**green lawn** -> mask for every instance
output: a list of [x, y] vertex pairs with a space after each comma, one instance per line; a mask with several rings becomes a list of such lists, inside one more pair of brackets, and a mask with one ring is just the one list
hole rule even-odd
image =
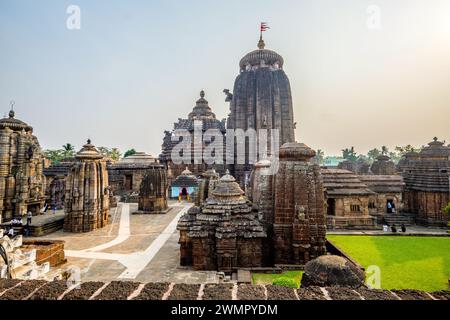
[[450, 277], [450, 237], [419, 237], [397, 236], [352, 236], [328, 235], [327, 238], [344, 251], [361, 265], [366, 268], [371, 265], [375, 265], [379, 267], [381, 271], [381, 287], [385, 289], [417, 289], [426, 291], [449, 290], [448, 281]]
[[300, 283], [303, 273], [303, 271], [287, 271], [280, 274], [273, 274], [257, 273], [253, 273], [252, 275], [252, 279], [254, 284], [271, 284], [276, 280], [282, 279], [285, 278], [293, 279], [296, 283], [297, 285], [297, 289], [300, 285]]

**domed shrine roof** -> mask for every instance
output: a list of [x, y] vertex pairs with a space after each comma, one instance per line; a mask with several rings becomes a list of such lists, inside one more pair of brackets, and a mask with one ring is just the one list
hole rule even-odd
[[97, 150], [95, 146], [91, 144], [91, 140], [89, 139], [88, 138], [87, 143], [88, 144], [83, 145], [82, 149], [75, 155], [76, 159], [82, 160], [84, 159], [89, 160], [102, 159], [104, 158], [102, 154]]
[[144, 152], [136, 152], [136, 153], [130, 156], [126, 157], [123, 158], [116, 163], [114, 163], [111, 167], [115, 169], [121, 169], [132, 168], [134, 169], [151, 167], [159, 165], [159, 164], [156, 158], [151, 155]]
[[216, 117], [212, 110], [209, 106], [208, 101], [204, 98], [206, 93], [202, 90], [200, 93], [200, 99], [197, 100], [192, 112], [188, 115], [188, 118], [194, 120], [212, 119], [216, 119]]
[[248, 53], [240, 60], [239, 65], [241, 70], [245, 70], [247, 67], [260, 66], [264, 65], [267, 66], [278, 66], [279, 68], [283, 68], [284, 60], [281, 55], [271, 50], [265, 49], [265, 43], [261, 38], [258, 44], [258, 49]]
[[220, 178], [215, 188], [212, 192], [213, 197], [217, 200], [222, 201], [228, 201], [232, 200], [239, 201], [246, 201], [244, 194], [245, 194], [236, 181], [234, 177], [229, 174], [228, 169], [226, 174]]
[[15, 118], [15, 113], [13, 109], [11, 109], [9, 113], [9, 116], [2, 119], [0, 119], [0, 129], [8, 128], [14, 131], [20, 131], [25, 130], [26, 132], [31, 131], [32, 133], [33, 129], [31, 126], [24, 122], [20, 120]]
[[284, 144], [280, 149], [279, 154], [280, 159], [286, 160], [297, 161], [307, 161], [316, 155], [316, 152], [303, 143], [289, 142]]
[[198, 180], [186, 166], [186, 169], [175, 179], [171, 185], [173, 187], [198, 187]]
[[450, 154], [450, 148], [447, 146], [445, 146], [445, 142], [440, 141], [439, 142], [437, 137], [435, 137], [432, 142], [429, 143], [428, 146], [424, 147], [420, 153], [421, 157], [426, 159], [427, 158], [437, 159], [442, 158], [442, 160], [449, 160]]

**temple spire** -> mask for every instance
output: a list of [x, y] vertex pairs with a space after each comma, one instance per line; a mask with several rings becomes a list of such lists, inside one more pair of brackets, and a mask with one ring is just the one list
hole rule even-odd
[[11, 100], [10, 103], [11, 108], [9, 114], [9, 118], [14, 118], [15, 116], [14, 108], [15, 102], [14, 100]]

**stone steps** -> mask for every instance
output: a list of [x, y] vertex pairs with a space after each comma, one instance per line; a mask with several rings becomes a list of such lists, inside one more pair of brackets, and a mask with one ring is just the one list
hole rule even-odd
[[394, 225], [399, 226], [403, 224], [406, 226], [410, 226], [414, 224], [414, 218], [408, 215], [394, 214], [388, 214], [384, 216], [385, 221], [390, 225], [396, 224]]

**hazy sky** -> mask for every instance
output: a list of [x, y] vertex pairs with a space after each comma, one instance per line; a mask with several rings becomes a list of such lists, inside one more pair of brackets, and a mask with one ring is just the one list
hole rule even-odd
[[[297, 125], [296, 138], [314, 148], [321, 148], [328, 154], [339, 154], [342, 148], [353, 145], [362, 154], [372, 147], [412, 144], [418, 146], [429, 142], [433, 136], [450, 140], [450, 0], [382, 0], [228, 1], [46, 0], [0, 0], [0, 109], [3, 113], [9, 111], [9, 100], [15, 100], [16, 116], [33, 126], [43, 148], [57, 148], [68, 142], [80, 147], [89, 135], [97, 146], [117, 147], [124, 151], [132, 147], [155, 155], [159, 155], [164, 129], [170, 129], [180, 116], [185, 118], [194, 105], [200, 90], [204, 89], [213, 110], [220, 119], [227, 116], [229, 109], [222, 92], [224, 88], [232, 89], [241, 57], [257, 47], [259, 21], [267, 21], [272, 28], [265, 33], [266, 47], [276, 51], [285, 58], [284, 69], [291, 81]], [[66, 28], [67, 8], [71, 3], [81, 7], [81, 30], [70, 30]], [[381, 11], [381, 29], [368, 28], [368, 5], [377, 5]]]

